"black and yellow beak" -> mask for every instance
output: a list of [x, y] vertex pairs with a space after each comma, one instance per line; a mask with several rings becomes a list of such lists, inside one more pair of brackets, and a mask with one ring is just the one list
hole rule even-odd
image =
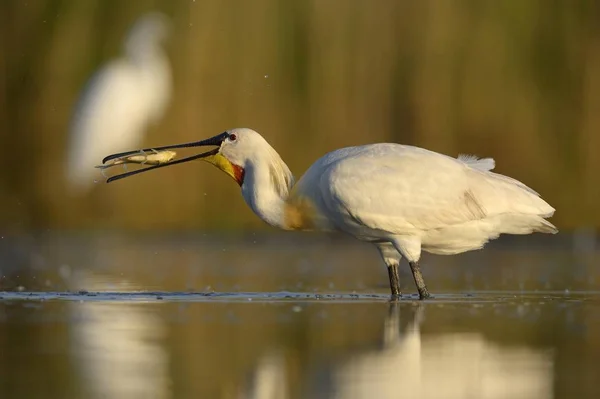
[[232, 165], [228, 160], [219, 153], [220, 147], [223, 142], [230, 135], [225, 132], [211, 138], [195, 142], [158, 147], [136, 150], [113, 154], [106, 157], [102, 160], [102, 164], [114, 159], [136, 154], [143, 152], [150, 153], [148, 152], [184, 148], [189, 148], [207, 146], [218, 146], [215, 149], [199, 154], [176, 160], [171, 161], [121, 174], [108, 178], [107, 183], [155, 169], [199, 159], [213, 164], [233, 177]]

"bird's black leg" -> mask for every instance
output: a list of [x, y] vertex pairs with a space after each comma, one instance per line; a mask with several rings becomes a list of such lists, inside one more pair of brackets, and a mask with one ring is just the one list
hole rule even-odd
[[397, 263], [393, 263], [388, 266], [388, 270], [392, 299], [398, 299], [401, 297], [400, 286], [399, 274], [398, 269], [399, 267]]
[[419, 293], [419, 298], [421, 300], [430, 298], [430, 295], [426, 287], [418, 262], [409, 262], [410, 267]]

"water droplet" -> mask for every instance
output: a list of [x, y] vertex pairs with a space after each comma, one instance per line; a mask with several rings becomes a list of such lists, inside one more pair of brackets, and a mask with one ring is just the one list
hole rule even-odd
[[264, 78], [266, 79], [270, 76], [268, 74], [263, 76], [265, 77]]

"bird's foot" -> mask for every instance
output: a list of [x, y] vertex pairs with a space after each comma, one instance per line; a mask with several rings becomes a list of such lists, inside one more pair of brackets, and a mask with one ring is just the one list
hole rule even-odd
[[428, 291], [426, 287], [422, 287], [422, 289], [418, 289], [419, 293], [419, 300], [424, 300], [429, 299], [431, 298], [431, 294]]

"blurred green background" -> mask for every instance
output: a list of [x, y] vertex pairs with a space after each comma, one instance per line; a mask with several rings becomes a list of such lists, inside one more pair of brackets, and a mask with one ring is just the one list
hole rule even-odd
[[69, 123], [78, 94], [94, 71], [121, 52], [121, 41], [134, 20], [145, 11], [160, 10], [172, 18], [174, 30], [166, 48], [173, 68], [173, 99], [161, 123], [148, 131], [144, 144], [155, 146], [202, 139], [234, 127], [251, 127], [264, 135], [299, 178], [304, 170], [322, 154], [339, 147], [385, 141], [416, 145], [447, 154], [469, 153], [496, 158], [496, 171], [517, 178], [538, 191], [558, 211], [552, 221], [562, 230], [600, 225], [598, 176], [600, 141], [600, 2], [580, 0], [447, 0], [415, 1], [393, 0], [226, 0], [198, 1], [37, 0], [0, 2], [0, 146], [0, 226], [7, 231], [35, 229], [232, 229], [266, 227], [245, 205], [236, 184], [210, 165], [196, 164], [167, 168], [108, 185], [99, 182], [84, 199], [68, 196], [63, 171], [67, 151]]

